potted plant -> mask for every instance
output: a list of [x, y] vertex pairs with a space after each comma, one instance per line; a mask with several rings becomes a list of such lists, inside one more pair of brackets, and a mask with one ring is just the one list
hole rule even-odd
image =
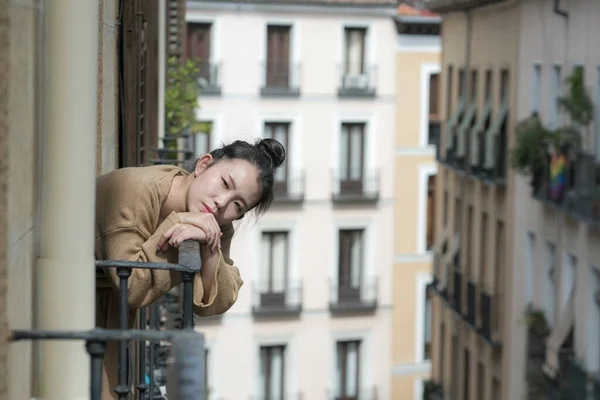
[[423, 396], [423, 400], [444, 400], [444, 391], [442, 385], [430, 379], [424, 382]]

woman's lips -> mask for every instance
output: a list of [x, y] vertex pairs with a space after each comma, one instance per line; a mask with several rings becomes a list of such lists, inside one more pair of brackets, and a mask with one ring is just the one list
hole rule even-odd
[[203, 203], [204, 211], [205, 212], [209, 213], [214, 214], [211, 208], [207, 206], [207, 205]]

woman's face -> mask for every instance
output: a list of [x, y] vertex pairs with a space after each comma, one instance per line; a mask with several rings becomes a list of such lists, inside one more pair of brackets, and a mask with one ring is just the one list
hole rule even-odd
[[237, 219], [254, 206], [260, 198], [261, 190], [258, 180], [258, 172], [255, 166], [242, 159], [224, 160], [214, 163], [211, 154], [206, 154], [198, 160], [194, 173], [194, 178], [188, 190], [187, 197], [187, 207], [189, 212], [209, 212], [213, 214], [219, 225], [224, 225]]

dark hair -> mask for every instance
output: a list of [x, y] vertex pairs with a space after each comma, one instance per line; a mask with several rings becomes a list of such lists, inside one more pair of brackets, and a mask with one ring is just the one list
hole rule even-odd
[[242, 159], [248, 161], [257, 168], [259, 174], [258, 178], [258, 182], [261, 186], [261, 196], [255, 207], [258, 214], [264, 214], [269, 208], [273, 200], [273, 192], [274, 174], [277, 168], [283, 164], [286, 158], [286, 152], [282, 144], [278, 140], [267, 138], [265, 139], [258, 139], [253, 143], [249, 143], [245, 141], [237, 140], [212, 151], [211, 152], [214, 162], [225, 160]]

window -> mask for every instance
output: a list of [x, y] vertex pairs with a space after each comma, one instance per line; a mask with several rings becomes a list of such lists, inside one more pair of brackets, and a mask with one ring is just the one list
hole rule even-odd
[[450, 391], [452, 399], [458, 399], [459, 384], [459, 363], [460, 359], [458, 335], [455, 332], [452, 336], [451, 358]]
[[273, 189], [275, 193], [280, 193], [284, 194], [287, 193], [288, 179], [288, 166], [287, 162], [289, 145], [289, 134], [290, 124], [282, 122], [270, 122], [265, 124], [265, 130], [264, 137], [274, 139], [280, 142], [286, 150], [286, 161], [275, 171]]
[[439, 93], [439, 73], [432, 73], [429, 77], [429, 121], [439, 121], [439, 97], [438, 99]]
[[464, 349], [464, 356], [463, 375], [463, 400], [469, 400], [470, 396], [469, 397], [470, 391], [470, 354], [468, 349]]
[[198, 61], [199, 76], [210, 81], [210, 67], [211, 45], [211, 23], [187, 23], [186, 58]]
[[443, 207], [443, 221], [444, 227], [446, 227], [448, 223], [448, 217], [449, 199], [449, 195], [447, 190], [444, 190]]
[[459, 71], [458, 84], [458, 96], [459, 100], [464, 98], [465, 92], [465, 71], [462, 67]]
[[433, 321], [432, 306], [433, 296], [431, 290], [427, 290], [427, 286], [425, 286], [424, 291], [425, 298], [424, 317], [424, 339], [423, 360], [430, 360], [432, 355], [432, 325]]
[[445, 377], [444, 375], [445, 369], [445, 350], [446, 334], [445, 323], [442, 321], [440, 329], [440, 337], [439, 360], [439, 373], [440, 381], [443, 385]]
[[261, 394], [259, 398], [266, 400], [282, 400], [285, 396], [285, 379], [284, 375], [285, 351], [285, 346], [260, 346], [260, 372], [259, 381]]
[[501, 73], [500, 94], [500, 101], [502, 102], [508, 99], [509, 95], [510, 83], [510, 77], [508, 69], [502, 69]]
[[465, 242], [466, 247], [465, 252], [464, 263], [466, 270], [466, 274], [468, 279], [472, 278], [471, 274], [473, 270], [472, 265], [472, 258], [471, 254], [472, 252], [473, 230], [473, 215], [474, 211], [472, 205], [469, 205], [467, 211], [467, 224], [466, 229], [467, 231], [465, 236], [466, 244]]
[[341, 341], [337, 343], [336, 387], [337, 386], [336, 400], [357, 400], [359, 396], [360, 380], [360, 341]]
[[427, 250], [431, 250], [435, 243], [435, 201], [436, 179], [436, 175], [431, 175], [428, 177], [427, 192], [427, 219], [426, 246]]
[[362, 268], [364, 253], [363, 230], [339, 230], [339, 249], [338, 288], [340, 300], [345, 299], [359, 299], [362, 277]]
[[267, 49], [266, 72], [266, 87], [289, 88], [290, 68], [290, 38], [291, 26], [267, 25]]
[[450, 118], [450, 116], [452, 112], [452, 105], [453, 77], [453, 68], [450, 64], [447, 69], [447, 75], [446, 79], [447, 83], [446, 94], [446, 118]]
[[192, 141], [192, 148], [194, 152], [194, 157], [199, 157], [210, 152], [212, 148], [211, 143], [211, 137], [213, 126], [212, 122], [202, 122], [199, 127], [198, 131], [194, 133], [191, 137]]
[[495, 273], [494, 284], [495, 294], [501, 293], [502, 289], [502, 280], [504, 265], [505, 237], [504, 227], [504, 223], [502, 220], [498, 220], [496, 224], [496, 238], [495, 244], [496, 250], [495, 255], [496, 257], [494, 265], [495, 267]]
[[345, 54], [344, 72], [346, 76], [355, 77], [359, 77], [364, 74], [365, 64], [366, 30], [365, 28], [346, 27], [344, 31], [345, 43], [344, 56]]
[[455, 218], [454, 225], [454, 230], [456, 234], [459, 234], [461, 231], [462, 206], [460, 198], [456, 198], [455, 203], [455, 210], [454, 214]]
[[343, 123], [342, 126], [340, 150], [340, 158], [341, 192], [362, 192], [363, 184], [364, 161], [365, 125], [362, 123]]
[[544, 283], [544, 302], [546, 313], [546, 318], [550, 326], [552, 326], [554, 322], [555, 312], [555, 294], [557, 290], [556, 279], [556, 249], [554, 243], [547, 242], [546, 245], [544, 268], [544, 275], [543, 279]]
[[499, 400], [502, 398], [501, 393], [501, 386], [500, 382], [498, 378], [494, 377], [492, 383], [492, 400]]
[[485, 392], [486, 388], [485, 381], [486, 377], [485, 376], [485, 367], [483, 363], [482, 362], [478, 362], [477, 369], [477, 383], [478, 387], [476, 393], [478, 393], [480, 398], [487, 398]]
[[525, 300], [527, 305], [533, 305], [534, 297], [534, 285], [536, 281], [535, 273], [536, 265], [536, 256], [535, 258], [536, 244], [535, 242], [536, 238], [534, 232], [527, 232], [526, 236], [527, 236], [526, 244], [527, 246], [525, 273], [525, 280], [524, 284], [525, 296]]
[[486, 70], [485, 79], [485, 97], [486, 101], [490, 101], [492, 99], [493, 83], [493, 74], [492, 70]]
[[275, 303], [279, 304], [285, 302], [285, 294], [287, 285], [288, 263], [288, 232], [263, 232], [262, 237], [262, 249], [263, 255], [261, 265], [261, 280], [260, 284], [261, 304], [270, 303]]
[[532, 92], [532, 102], [531, 106], [532, 112], [540, 112], [541, 91], [542, 71], [542, 66], [539, 64], [534, 64], [533, 69], [533, 74], [532, 85], [533, 83]]
[[471, 102], [476, 101], [477, 97], [478, 87], [478, 71], [474, 68], [471, 72], [471, 79], [470, 96], [470, 100]]
[[479, 271], [479, 282], [481, 285], [485, 285], [487, 270], [486, 272], [487, 259], [486, 261], [488, 242], [487, 244], [488, 230], [488, 213], [483, 211], [482, 215], [480, 236], [481, 240], [480, 244]]
[[552, 69], [552, 76], [551, 89], [550, 102], [549, 125], [550, 129], [554, 129], [558, 126], [559, 118], [559, 104], [558, 100], [561, 94], [562, 90], [562, 70], [560, 65], [554, 65]]

